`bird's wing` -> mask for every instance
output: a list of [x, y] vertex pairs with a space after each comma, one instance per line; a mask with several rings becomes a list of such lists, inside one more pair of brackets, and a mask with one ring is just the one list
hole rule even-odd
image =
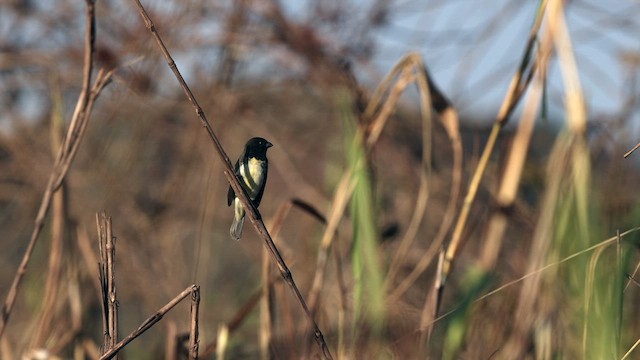
[[[235, 193], [232, 187], [230, 185], [229, 187], [228, 194], [227, 199], [228, 197], [228, 206], [231, 206], [235, 198]], [[241, 158], [245, 155], [243, 155], [236, 161], [234, 171], [235, 169], [235, 175], [238, 176], [239, 176], [239, 164], [240, 158]]]

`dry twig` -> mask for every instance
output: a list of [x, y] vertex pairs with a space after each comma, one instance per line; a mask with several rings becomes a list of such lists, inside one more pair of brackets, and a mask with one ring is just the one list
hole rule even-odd
[[624, 158], [627, 158], [629, 156], [635, 151], [640, 148], [640, 144], [639, 142], [636, 146], [626, 153], [625, 152]]
[[195, 284], [189, 286], [160, 309], [154, 314], [148, 318], [135, 330], [118, 343], [108, 351], [101, 356], [100, 360], [112, 359], [122, 348], [146, 331], [163, 318], [163, 316], [180, 302], [196, 291], [198, 288]]

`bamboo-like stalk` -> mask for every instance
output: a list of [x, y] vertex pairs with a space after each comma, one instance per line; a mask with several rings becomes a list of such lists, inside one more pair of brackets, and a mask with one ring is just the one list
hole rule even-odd
[[118, 340], [118, 305], [115, 287], [115, 258], [116, 248], [115, 248], [111, 217], [108, 217], [104, 211], [100, 214], [96, 214], [96, 218], [98, 234], [100, 259], [99, 266], [99, 275], [101, 286], [101, 299], [102, 309], [103, 331], [104, 338], [102, 348], [102, 352], [106, 352], [115, 346]]
[[496, 199], [497, 208], [490, 218], [485, 242], [479, 262], [480, 268], [484, 271], [488, 271], [494, 267], [499, 252], [502, 245], [502, 240], [507, 227], [507, 214], [515, 202], [519, 185], [533, 131], [536, 118], [541, 102], [548, 63], [551, 53], [551, 42], [550, 33], [547, 33], [540, 46], [539, 54], [536, 60], [538, 64], [521, 118], [509, 154]]
[[452, 234], [451, 239], [445, 253], [440, 283], [444, 286], [447, 278], [451, 271], [453, 262], [459, 250], [463, 232], [470, 214], [471, 207], [475, 200], [480, 183], [488, 164], [489, 159], [495, 147], [499, 133], [508, 121], [512, 113], [528, 86], [532, 75], [535, 70], [536, 64], [533, 60], [532, 54], [536, 43], [537, 35], [541, 25], [545, 8], [548, 0], [541, 0], [537, 16], [535, 21], [531, 29], [523, 57], [517, 70], [513, 77], [509, 88], [492, 128], [486, 144], [476, 169], [471, 180], [459, 215]]
[[190, 323], [189, 346], [189, 360], [198, 360], [199, 336], [199, 328], [198, 324], [199, 320], [200, 289], [199, 286], [192, 286], [191, 299]]

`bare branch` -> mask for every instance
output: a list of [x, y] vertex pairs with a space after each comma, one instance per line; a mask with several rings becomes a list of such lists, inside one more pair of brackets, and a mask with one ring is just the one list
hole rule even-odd
[[163, 318], [163, 316], [181, 301], [193, 293], [198, 287], [195, 285], [191, 285], [184, 290], [156, 312], [156, 313], [145, 320], [139, 327], [118, 343], [111, 349], [100, 357], [100, 360], [112, 359], [117, 353], [121, 349], [133, 340], [139, 336]]

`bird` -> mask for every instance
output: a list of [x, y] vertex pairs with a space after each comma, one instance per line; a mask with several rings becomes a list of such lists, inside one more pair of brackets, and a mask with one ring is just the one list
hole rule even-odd
[[[255, 137], [248, 140], [241, 155], [236, 162], [234, 170], [236, 175], [240, 180], [240, 184], [246, 192], [254, 206], [257, 208], [261, 201], [266, 183], [268, 170], [268, 160], [266, 156], [267, 149], [273, 146], [270, 142], [260, 137]], [[234, 212], [233, 221], [230, 230], [230, 237], [235, 240], [240, 240], [242, 233], [245, 215], [245, 210], [240, 200], [236, 195], [231, 185], [228, 191], [228, 207], [233, 204]]]

